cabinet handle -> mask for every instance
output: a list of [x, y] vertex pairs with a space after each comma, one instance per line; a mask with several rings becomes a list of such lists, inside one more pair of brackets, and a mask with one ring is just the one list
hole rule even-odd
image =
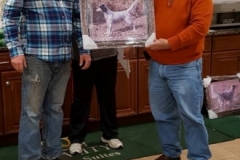
[[8, 64], [10, 62], [8, 61], [2, 61], [4, 62], [0, 62], [0, 66], [2, 64]]
[[6, 84], [8, 87], [10, 85], [10, 81], [7, 81]]

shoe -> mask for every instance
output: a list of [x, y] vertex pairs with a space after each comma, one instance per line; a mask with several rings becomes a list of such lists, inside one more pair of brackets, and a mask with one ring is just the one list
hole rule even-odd
[[161, 156], [154, 160], [181, 160], [181, 157], [173, 158], [167, 157], [166, 155], [162, 154]]
[[111, 148], [118, 149], [124, 148], [123, 147], [123, 143], [118, 139], [113, 139], [107, 140], [102, 137], [101, 136], [101, 141], [104, 143], [108, 144]]
[[82, 144], [78, 143], [72, 143], [69, 149], [70, 154], [73, 154], [78, 153], [78, 154], [82, 153]]
[[52, 160], [71, 160], [72, 159], [72, 155], [68, 154], [64, 152], [61, 154], [62, 155]]

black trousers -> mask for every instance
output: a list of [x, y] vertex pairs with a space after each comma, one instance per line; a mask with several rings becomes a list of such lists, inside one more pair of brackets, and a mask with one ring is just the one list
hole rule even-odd
[[118, 138], [118, 130], [116, 114], [116, 96], [115, 91], [117, 71], [117, 56], [112, 57], [90, 62], [91, 66], [86, 70], [81, 70], [78, 60], [73, 60], [72, 64], [74, 93], [74, 99], [71, 107], [70, 116], [70, 133], [69, 138], [72, 143], [83, 143], [87, 133], [87, 125], [89, 118], [91, 102], [92, 98], [93, 86], [95, 85], [97, 96], [98, 103], [100, 110], [100, 121], [101, 129], [103, 133], [103, 138], [107, 139]]

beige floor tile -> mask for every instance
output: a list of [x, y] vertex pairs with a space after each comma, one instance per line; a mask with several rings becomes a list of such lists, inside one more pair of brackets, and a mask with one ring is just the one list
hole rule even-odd
[[240, 139], [236, 139], [236, 140], [225, 142], [219, 144], [217, 144], [223, 148], [225, 148], [225, 149], [230, 151], [238, 155], [239, 157], [240, 155]]
[[[212, 144], [211, 146], [210, 144], [210, 149], [212, 154], [212, 158], [209, 160], [228, 160], [228, 158], [233, 158], [238, 157], [238, 155], [220, 146], [220, 144]], [[187, 155], [187, 151], [189, 150], [185, 150], [184, 149], [183, 154]]]
[[220, 144], [212, 144], [214, 145], [210, 145], [210, 149], [212, 153], [212, 158], [209, 160], [224, 160], [228, 158], [233, 158], [238, 156], [238, 155], [220, 146]]
[[[240, 160], [240, 139], [236, 139], [236, 140], [226, 142], [215, 144], [210, 145], [210, 149], [212, 153], [212, 158], [209, 160]], [[137, 159], [134, 160], [152, 160], [156, 159], [159, 155], [152, 155], [154, 156], [145, 157]], [[187, 160], [187, 154], [188, 150], [183, 150], [181, 157], [182, 160]]]
[[227, 159], [224, 160], [240, 160], [240, 156], [236, 157]]

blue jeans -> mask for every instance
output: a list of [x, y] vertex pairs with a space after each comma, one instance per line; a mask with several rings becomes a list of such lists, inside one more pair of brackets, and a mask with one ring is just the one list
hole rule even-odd
[[202, 68], [202, 59], [197, 60], [192, 62], [180, 65], [163, 65], [158, 63], [154, 61], [150, 61], [149, 82], [149, 95], [151, 110], [154, 118], [156, 122], [158, 133], [163, 152], [167, 156], [173, 158], [180, 156], [182, 149], [180, 145], [180, 130], [181, 122], [182, 120], [184, 128], [185, 134], [185, 138], [188, 149], [188, 156], [187, 156], [189, 160], [205, 160], [210, 159], [211, 155], [208, 144], [208, 136], [201, 111], [202, 106], [203, 102], [203, 90], [201, 74]]
[[[60, 138], [62, 130], [63, 115], [62, 106], [64, 100], [66, 88], [70, 75], [70, 69], [71, 63], [70, 61], [62, 62], [47, 62], [39, 59], [33, 56], [27, 55], [26, 58], [27, 66], [24, 70], [22, 76], [22, 104], [20, 121], [19, 140], [19, 160], [39, 160], [42, 156], [47, 159], [51, 159], [59, 156], [62, 152], [61, 142]], [[42, 119], [42, 139], [40, 132], [40, 122]], [[41, 141], [43, 141], [43, 145], [41, 148]]]

